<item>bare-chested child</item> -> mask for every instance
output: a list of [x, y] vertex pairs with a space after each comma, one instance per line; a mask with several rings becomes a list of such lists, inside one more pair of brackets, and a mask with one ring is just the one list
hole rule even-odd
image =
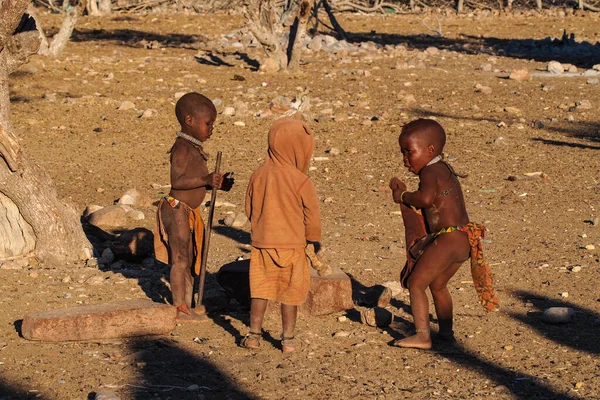
[[171, 265], [170, 278], [173, 305], [177, 308], [177, 322], [199, 322], [205, 320], [205, 310], [201, 307], [192, 308], [193, 286], [192, 270], [198, 276], [201, 260], [204, 225], [199, 208], [205, 197], [207, 190], [214, 187], [229, 190], [234, 181], [229, 174], [223, 175], [208, 171], [207, 163], [208, 155], [204, 152], [202, 144], [211, 137], [217, 112], [211, 100], [201, 94], [193, 92], [186, 94], [179, 99], [175, 108], [176, 116], [181, 128], [170, 151], [170, 171], [171, 189], [169, 195], [160, 199], [157, 212], [157, 228], [155, 232], [155, 248], [156, 258]]
[[[486, 230], [482, 225], [470, 223], [458, 177], [452, 167], [442, 160], [442, 153], [446, 140], [444, 129], [434, 120], [418, 119], [404, 126], [399, 137], [399, 144], [402, 152], [404, 165], [409, 171], [419, 176], [420, 182], [417, 191], [408, 191], [406, 184], [395, 176], [390, 182], [394, 202], [400, 204], [406, 232], [407, 262], [401, 276], [402, 285], [409, 289], [412, 314], [416, 330], [415, 335], [396, 341], [394, 346], [428, 349], [432, 346], [429, 324], [429, 304], [426, 292], [428, 287], [432, 295], [439, 326], [439, 338], [453, 339], [453, 304], [447, 285], [464, 261], [471, 257], [471, 268], [476, 289], [485, 308], [489, 311], [496, 309], [498, 301], [494, 294], [491, 272], [483, 260], [480, 240]], [[415, 210], [420, 208], [421, 214]]]

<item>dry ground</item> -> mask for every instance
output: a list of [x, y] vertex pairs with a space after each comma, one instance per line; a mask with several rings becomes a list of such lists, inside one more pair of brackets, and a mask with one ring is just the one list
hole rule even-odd
[[[489, 231], [484, 251], [495, 273], [503, 310], [488, 316], [478, 307], [466, 265], [451, 282], [458, 344], [454, 347], [435, 346], [432, 351], [401, 350], [388, 345], [399, 333], [366, 327], [350, 312], [345, 323], [337, 320], [343, 314], [299, 319], [298, 330], [307, 345], [302, 353], [283, 357], [273, 340], [264, 342], [261, 351], [249, 352], [236, 345], [246, 331], [247, 313], [233, 304], [201, 327], [179, 326], [170, 336], [98, 343], [34, 343], [18, 337], [18, 322], [27, 312], [124, 299], [159, 297], [166, 285], [159, 278], [166, 271], [132, 266], [121, 269], [30, 265], [19, 270], [1, 270], [0, 398], [84, 399], [102, 387], [113, 388], [123, 399], [322, 398], [407, 398], [474, 399], [492, 396], [503, 399], [595, 399], [600, 394], [598, 324], [600, 316], [600, 229], [587, 222], [597, 216], [600, 203], [598, 86], [586, 84], [587, 78], [537, 78], [523, 82], [499, 78], [503, 70], [545, 68], [547, 60], [491, 54], [512, 39], [536, 39], [561, 35], [564, 27], [579, 40], [598, 41], [598, 14], [585, 13], [566, 17], [508, 15], [441, 18], [444, 38], [409, 36], [426, 33], [419, 16], [341, 16], [341, 22], [349, 32], [369, 34], [381, 43], [406, 43], [410, 51], [392, 58], [376, 53], [341, 57], [324, 53], [306, 55], [300, 72], [293, 74], [265, 74], [253, 71], [247, 62], [228, 53], [219, 56], [230, 65], [206, 65], [195, 61], [196, 50], [184, 47], [199, 33], [214, 39], [243, 26], [239, 15], [152, 15], [121, 18], [82, 18], [67, 51], [58, 59], [35, 57], [11, 79], [13, 122], [29, 156], [49, 170], [60, 196], [73, 201], [81, 211], [89, 204], [107, 205], [133, 186], [147, 199], [141, 207], [147, 217], [139, 226], [153, 226], [153, 201], [161, 195], [151, 184], [168, 184], [168, 152], [176, 127], [173, 111], [175, 93], [194, 90], [223, 101], [224, 107], [243, 100], [253, 113], [266, 109], [274, 97], [306, 94], [311, 98], [317, 157], [329, 157], [329, 161], [315, 161], [310, 174], [322, 199], [324, 241], [329, 259], [353, 276], [356, 289], [397, 278], [404, 261], [403, 227], [386, 187], [390, 176], [403, 176], [414, 189], [418, 180], [404, 172], [396, 140], [402, 123], [419, 116], [435, 116], [449, 132], [447, 151], [457, 169], [470, 175], [462, 181], [471, 220], [484, 222]], [[217, 208], [216, 219], [222, 219], [227, 211], [241, 211], [248, 177], [265, 156], [267, 131], [274, 118], [220, 117], [207, 151], [223, 150], [225, 170], [236, 171], [237, 187], [219, 198], [237, 205], [235, 209]], [[213, 235], [209, 271], [248, 253], [249, 226], [234, 231], [220, 226]], [[544, 325], [539, 316], [545, 308], [563, 305], [577, 310], [575, 321], [561, 326]], [[397, 321], [411, 321], [405, 292], [392, 302]], [[265, 325], [272, 338], [279, 338], [279, 317], [272, 312]], [[600, 53], [573, 63], [582, 68], [600, 63]], [[593, 109], [568, 111], [569, 104], [589, 99]], [[506, 179], [542, 171], [549, 179]], [[416, 61], [417, 69], [392, 69], [398, 62]], [[162, 48], [145, 49], [139, 40], [163, 42]], [[137, 110], [115, 110], [125, 99], [134, 102]], [[423, 49], [430, 45], [448, 49], [437, 54], [424, 54]], [[98, 286], [84, 281], [95, 274], [107, 278]], [[159, 111], [153, 118], [137, 118], [148, 107]], [[57, 16], [42, 17], [48, 28], [58, 26]], [[405, 105], [397, 97], [411, 93], [417, 101]], [[492, 94], [475, 93], [477, 83], [492, 88]], [[488, 62], [501, 72], [484, 72], [477, 67]], [[321, 111], [332, 108], [337, 122]], [[504, 111], [507, 106], [519, 108], [517, 115]], [[332, 146], [341, 151], [337, 156], [326, 153]], [[537, 120], [544, 122], [541, 130], [530, 126]], [[255, 49], [247, 55], [253, 60], [261, 55]], [[210, 275], [207, 287], [216, 288]]]

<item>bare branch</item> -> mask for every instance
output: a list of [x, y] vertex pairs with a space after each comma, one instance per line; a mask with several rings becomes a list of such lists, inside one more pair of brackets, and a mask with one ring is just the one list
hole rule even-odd
[[437, 34], [438, 38], [442, 36], [442, 30], [441, 23], [438, 17], [436, 15], [435, 18], [438, 24], [438, 29], [436, 30], [427, 25], [427, 24], [424, 19], [421, 21], [424, 26], [429, 30]]

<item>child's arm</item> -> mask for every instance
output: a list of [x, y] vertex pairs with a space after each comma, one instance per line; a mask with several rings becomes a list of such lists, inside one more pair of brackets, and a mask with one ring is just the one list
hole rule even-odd
[[316, 190], [309, 178], [301, 188], [300, 195], [302, 200], [304, 217], [305, 235], [306, 240], [310, 242], [320, 242], [321, 238], [321, 226], [319, 205]]
[[206, 175], [194, 173], [194, 171], [190, 171], [190, 150], [186, 147], [182, 146], [172, 152], [171, 165], [171, 181], [172, 189], [177, 190], [185, 190], [196, 189], [202, 187], [213, 187], [220, 188], [223, 176], [213, 172]]
[[419, 175], [420, 179], [419, 188], [416, 192], [408, 192], [404, 183], [397, 178], [393, 178], [390, 182], [390, 187], [393, 192], [394, 203], [402, 203], [419, 208], [430, 208], [433, 204], [435, 198], [436, 188], [436, 175], [430, 170], [422, 169]]

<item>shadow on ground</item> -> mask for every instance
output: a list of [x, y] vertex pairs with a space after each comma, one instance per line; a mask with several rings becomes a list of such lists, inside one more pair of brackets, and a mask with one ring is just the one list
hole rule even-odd
[[0, 400], [18, 400], [41, 399], [48, 399], [51, 397], [47, 397], [35, 390], [27, 390], [20, 386], [13, 383], [9, 383], [4, 379], [0, 377]]
[[[141, 400], [150, 399], [176, 399], [181, 400], [202, 398], [207, 399], [252, 399], [256, 397], [244, 391], [230, 377], [223, 373], [212, 363], [204, 359], [204, 354], [211, 351], [210, 342], [205, 339], [198, 339], [198, 353], [192, 353], [182, 348], [173, 340], [162, 338], [137, 338], [128, 342], [129, 354], [118, 362], [124, 362], [138, 368], [136, 379], [130, 383], [115, 383], [115, 387], [107, 388], [131, 399]], [[236, 363], [244, 362], [244, 360], [236, 360]]]

